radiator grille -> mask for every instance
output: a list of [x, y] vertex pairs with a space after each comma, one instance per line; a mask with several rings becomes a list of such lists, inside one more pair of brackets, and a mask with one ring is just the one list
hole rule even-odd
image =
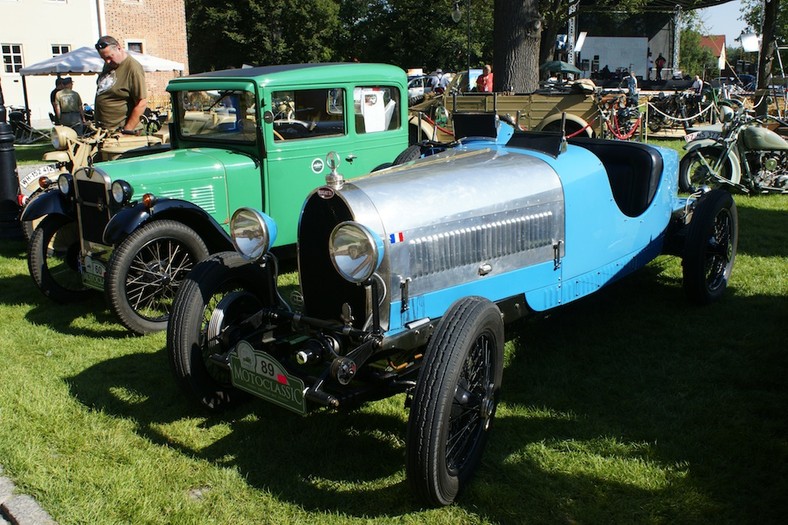
[[103, 244], [103, 233], [110, 217], [110, 212], [107, 197], [107, 191], [102, 179], [100, 183], [84, 180], [77, 180], [76, 185], [80, 218], [80, 226], [83, 239], [96, 243]]
[[424, 236], [410, 241], [410, 263], [413, 277], [418, 278], [468, 265], [525, 252], [537, 248], [551, 245], [553, 241], [554, 214], [550, 211], [494, 221], [476, 226], [458, 229], [434, 235]]

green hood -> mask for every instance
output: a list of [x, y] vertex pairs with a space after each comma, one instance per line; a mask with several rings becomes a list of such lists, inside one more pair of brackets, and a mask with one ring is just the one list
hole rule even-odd
[[191, 189], [218, 185], [225, 186], [224, 180], [229, 172], [240, 171], [259, 171], [257, 163], [248, 156], [228, 150], [195, 148], [195, 149], [176, 150], [145, 156], [99, 163], [95, 166], [106, 173], [112, 181], [123, 179], [131, 185], [137, 198], [146, 193], [152, 193], [158, 197], [185, 198]]

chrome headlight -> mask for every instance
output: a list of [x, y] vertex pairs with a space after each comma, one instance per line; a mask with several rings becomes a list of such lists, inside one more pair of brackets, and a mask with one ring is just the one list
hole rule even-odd
[[123, 205], [129, 202], [133, 195], [133, 189], [125, 180], [115, 180], [111, 186], [111, 194], [114, 201], [119, 205]]
[[332, 262], [335, 268], [344, 279], [354, 283], [361, 283], [369, 279], [379, 267], [382, 261], [384, 252], [384, 245], [382, 239], [376, 234], [363, 225], [350, 221], [340, 223], [334, 228], [329, 239], [329, 250]]
[[59, 190], [63, 195], [69, 195], [71, 190], [72, 178], [71, 174], [67, 173], [62, 173], [58, 178], [57, 182]]
[[251, 261], [256, 261], [269, 251], [277, 236], [277, 226], [273, 219], [260, 211], [250, 208], [239, 208], [233, 215], [230, 222], [230, 233], [236, 250], [245, 258]]

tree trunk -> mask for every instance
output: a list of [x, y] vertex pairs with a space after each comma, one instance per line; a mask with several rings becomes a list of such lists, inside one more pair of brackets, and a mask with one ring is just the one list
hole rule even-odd
[[760, 115], [765, 115], [768, 111], [768, 103], [767, 99], [768, 91], [768, 87], [772, 82], [773, 62], [777, 44], [776, 39], [777, 20], [779, 0], [765, 0], [764, 13], [762, 28], [762, 36], [761, 49], [758, 70], [758, 80], [757, 84], [758, 90], [756, 93], [761, 101], [756, 108], [756, 113]]
[[494, 91], [534, 92], [538, 87], [539, 77], [539, 48], [542, 25], [537, 0], [494, 0], [494, 50], [493, 69]]

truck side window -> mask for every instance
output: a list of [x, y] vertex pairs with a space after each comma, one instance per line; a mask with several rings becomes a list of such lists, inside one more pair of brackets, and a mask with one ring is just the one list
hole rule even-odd
[[344, 104], [345, 90], [340, 88], [314, 89], [279, 91], [272, 92], [272, 106], [274, 115], [273, 128], [275, 141], [306, 139], [328, 136], [344, 135], [346, 133]]
[[354, 88], [354, 102], [355, 124], [356, 133], [360, 134], [367, 133], [372, 133], [389, 130], [399, 129], [401, 125], [399, 111], [400, 104], [398, 88], [391, 86], [364, 86]]

